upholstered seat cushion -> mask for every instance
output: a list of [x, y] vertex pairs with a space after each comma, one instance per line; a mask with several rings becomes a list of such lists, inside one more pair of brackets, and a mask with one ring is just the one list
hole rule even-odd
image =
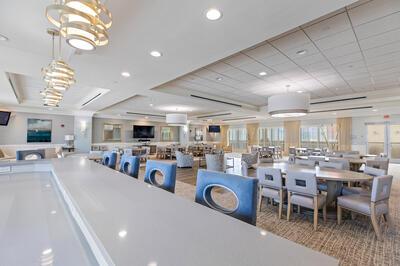
[[346, 196], [351, 195], [357, 195], [370, 196], [372, 192], [364, 188], [358, 187], [343, 187], [342, 190], [342, 195]]
[[[279, 190], [271, 188], [265, 187], [263, 187], [261, 192], [263, 197], [273, 198], [274, 200], [278, 200], [279, 202]], [[283, 193], [284, 199], [286, 194], [287, 193]]]
[[[371, 215], [371, 198], [366, 196], [360, 195], [349, 195], [347, 196], [341, 196], [337, 198], [337, 202], [338, 206], [340, 206], [346, 209], [352, 210], [366, 215]], [[383, 202], [384, 203], [377, 203], [376, 206], [376, 215], [381, 215], [387, 213], [388, 209], [388, 207], [387, 203]]]
[[[314, 198], [310, 196], [306, 196], [298, 194], [293, 194], [291, 197], [291, 203], [295, 205], [299, 205], [307, 208], [314, 209]], [[318, 196], [317, 194], [318, 209], [321, 209], [325, 203], [326, 201], [326, 195], [320, 194]]]

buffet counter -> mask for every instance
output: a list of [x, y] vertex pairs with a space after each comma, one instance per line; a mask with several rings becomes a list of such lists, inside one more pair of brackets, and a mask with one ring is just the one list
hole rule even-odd
[[48, 265], [146, 265], [150, 266], [209, 265], [339, 265], [337, 260], [213, 210], [142, 182], [84, 158], [72, 158], [6, 163], [0, 162], [0, 228], [1, 232], [0, 247], [0, 265], [43, 265], [42, 261], [51, 261]]

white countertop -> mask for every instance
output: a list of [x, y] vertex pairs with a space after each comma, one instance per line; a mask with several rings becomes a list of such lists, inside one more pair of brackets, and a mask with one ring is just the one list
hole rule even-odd
[[160, 189], [152, 187], [141, 181], [115, 171], [83, 158], [52, 159], [53, 172], [80, 215], [99, 247], [115, 265], [145, 265], [158, 266], [169, 265], [173, 266], [186, 265], [253, 265], [338, 265], [338, 260], [292, 242], [228, 216]]

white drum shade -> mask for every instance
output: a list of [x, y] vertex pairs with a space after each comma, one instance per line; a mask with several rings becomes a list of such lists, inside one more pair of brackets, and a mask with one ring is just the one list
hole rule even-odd
[[309, 94], [295, 93], [287, 93], [285, 94], [275, 95], [268, 97], [268, 113], [273, 117], [297, 117], [306, 115], [309, 111], [310, 102], [310, 98]]
[[172, 125], [183, 126], [187, 124], [187, 114], [182, 114], [176, 113], [174, 114], [166, 114], [166, 123], [170, 125]]

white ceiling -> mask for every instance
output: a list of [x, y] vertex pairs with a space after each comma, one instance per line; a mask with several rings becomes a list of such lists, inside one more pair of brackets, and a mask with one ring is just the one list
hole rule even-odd
[[[251, 49], [247, 49], [219, 62], [212, 64], [159, 87], [159, 91], [168, 91], [176, 87], [183, 88], [231, 99], [238, 99], [242, 102], [260, 106], [265, 105], [267, 97], [287, 90], [309, 92], [313, 98], [328, 97], [400, 87], [400, 0], [375, 0], [341, 10], [317, 20], [296, 28], [288, 33], [267, 41]], [[307, 51], [303, 56], [297, 53], [303, 50]], [[260, 76], [259, 72], [267, 72], [266, 76]]]
[[[71, 111], [81, 110], [92, 111], [104, 116], [126, 116], [126, 112], [140, 112], [152, 114], [164, 114], [171, 111], [186, 112], [193, 120], [204, 114], [233, 113], [217, 119], [252, 116], [261, 119], [267, 118], [264, 111], [268, 96], [288, 90], [309, 92], [313, 99], [329, 98], [364, 93], [380, 91], [387, 96], [381, 105], [395, 112], [399, 111], [388, 103], [400, 85], [400, 0], [375, 0], [371, 1], [337, 0], [326, 1], [314, 0], [263, 0], [232, 1], [226, 0], [185, 1], [181, 0], [159, 1], [122, 1], [110, 0], [106, 2], [113, 15], [113, 25], [110, 31], [110, 44], [90, 53], [78, 53], [64, 44], [63, 55], [76, 71], [77, 83], [66, 93], [60, 110]], [[39, 70], [49, 62], [51, 42], [45, 31], [50, 25], [44, 17], [44, 10], [52, 1], [31, 1], [15, 0], [0, 4], [0, 33], [10, 38], [9, 42], [0, 42], [0, 71], [13, 77], [17, 86], [20, 104], [11, 93], [11, 86], [3, 86], [0, 90], [0, 106], [41, 107], [39, 93], [43, 85]], [[217, 7], [224, 13], [221, 20], [212, 22], [205, 19], [205, 11], [211, 7]], [[238, 107], [191, 98], [190, 93], [242, 105]], [[164, 56], [160, 58], [154, 58], [149, 55], [150, 50], [160, 50]], [[102, 96], [85, 106], [81, 104], [100, 92]], [[127, 79], [120, 76], [121, 71], [130, 71], [131, 77]], [[307, 50], [303, 56], [296, 53], [301, 50]], [[12, 10], [19, 10], [18, 20]], [[261, 71], [267, 72], [266, 76], [258, 76]], [[379, 102], [367, 102], [378, 106]], [[127, 119], [138, 117], [129, 115]]]

